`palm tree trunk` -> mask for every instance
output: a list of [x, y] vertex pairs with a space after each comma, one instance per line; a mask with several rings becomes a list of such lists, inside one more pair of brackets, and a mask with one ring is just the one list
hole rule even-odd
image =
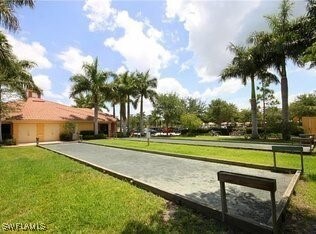
[[261, 81], [262, 83], [262, 114], [263, 116], [262, 120], [262, 124], [264, 132], [264, 139], [266, 139], [266, 94], [265, 90], [266, 92], [266, 88], [267, 86], [265, 82], [267, 82], [263, 80]]
[[255, 85], [254, 76], [252, 76], [251, 79], [251, 101], [250, 99], [251, 104], [252, 120], [252, 134], [251, 138], [254, 139], [258, 139], [259, 137], [258, 132], [258, 128], [257, 111], [257, 106], [255, 90]]
[[288, 97], [288, 84], [286, 72], [286, 67], [285, 60], [283, 64], [282, 63], [281, 78], [281, 87], [282, 105], [282, 137], [284, 140], [288, 140], [290, 139], [289, 124], [289, 116]]
[[263, 93], [263, 121], [264, 135], [264, 139], [266, 139], [266, 106], [265, 93]]
[[3, 141], [2, 132], [2, 120], [1, 122], [2, 114], [3, 114], [2, 111], [2, 88], [0, 84], [0, 145]]
[[140, 111], [140, 132], [143, 133], [143, 123], [144, 125], [143, 120], [143, 95], [141, 95]]
[[94, 104], [94, 135], [98, 135], [98, 117], [99, 109], [97, 104]]
[[129, 135], [130, 129], [130, 97], [128, 94], [127, 101], [127, 131]]
[[2, 122], [0, 117], [0, 145], [3, 141], [2, 132]]
[[113, 116], [115, 119], [116, 112], [115, 108], [115, 104], [113, 102], [112, 104]]
[[120, 106], [121, 123], [121, 130], [123, 134], [123, 136], [126, 136], [126, 103], [124, 102], [122, 102]]

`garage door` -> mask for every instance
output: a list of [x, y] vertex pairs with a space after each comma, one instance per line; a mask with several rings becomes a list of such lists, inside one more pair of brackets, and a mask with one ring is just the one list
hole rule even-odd
[[60, 125], [58, 124], [44, 124], [44, 141], [55, 141], [59, 140], [60, 130]]
[[17, 143], [27, 143], [36, 142], [36, 124], [19, 124], [18, 130]]

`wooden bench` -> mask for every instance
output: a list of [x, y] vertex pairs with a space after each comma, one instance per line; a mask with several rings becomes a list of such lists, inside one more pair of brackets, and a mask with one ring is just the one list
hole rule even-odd
[[270, 193], [272, 210], [272, 228], [274, 233], [278, 232], [277, 231], [277, 221], [276, 208], [275, 193], [277, 188], [276, 185], [276, 180], [274, 179], [267, 178], [247, 175], [229, 172], [223, 171], [219, 171], [217, 174], [220, 185], [221, 200], [222, 212], [222, 221], [225, 222], [225, 217], [228, 212], [227, 205], [226, 194], [225, 183], [229, 183], [259, 189], [271, 192]]
[[293, 145], [297, 142], [298, 142], [300, 146], [304, 146], [309, 147], [311, 152], [312, 152], [315, 146], [315, 135], [313, 134], [299, 134], [299, 137], [293, 137], [291, 138], [292, 142], [292, 146]]
[[304, 171], [303, 154], [303, 147], [301, 146], [272, 146], [273, 157], [274, 167], [275, 171], [277, 169], [276, 162], [276, 152], [296, 153], [300, 154], [301, 158], [301, 168], [302, 174]]

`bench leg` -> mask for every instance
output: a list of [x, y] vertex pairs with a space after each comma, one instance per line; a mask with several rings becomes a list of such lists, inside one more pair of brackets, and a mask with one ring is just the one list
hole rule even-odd
[[274, 192], [270, 192], [271, 199], [272, 209], [272, 219], [273, 229], [273, 233], [277, 233], [277, 226], [276, 209], [275, 194]]
[[304, 165], [303, 158], [303, 154], [301, 151], [301, 168], [303, 174], [304, 172]]
[[224, 182], [220, 182], [220, 189], [221, 197], [222, 213], [222, 220], [224, 223], [225, 219], [225, 214], [228, 212], [227, 207], [226, 192], [225, 188], [225, 184]]
[[273, 150], [273, 156], [274, 168], [276, 171], [276, 154]]

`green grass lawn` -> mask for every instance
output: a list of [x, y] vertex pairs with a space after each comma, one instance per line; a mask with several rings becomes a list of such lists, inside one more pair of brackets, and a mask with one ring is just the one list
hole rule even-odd
[[[96, 143], [105, 145], [122, 147], [126, 148], [148, 150], [150, 151], [175, 153], [185, 155], [195, 156], [233, 161], [247, 163], [271, 166], [273, 165], [272, 152], [237, 149], [222, 148], [218, 147], [183, 145], [151, 142], [149, 146], [147, 146], [147, 142], [122, 140], [118, 139], [108, 139], [106, 140], [97, 140], [89, 141]], [[315, 152], [313, 156], [309, 155], [304, 156], [305, 174], [299, 182], [297, 188], [296, 186], [297, 195], [292, 197], [289, 209], [291, 215], [290, 219], [294, 219], [286, 225], [291, 230], [293, 225], [298, 225], [299, 226], [297, 230], [293, 227], [295, 231], [304, 230], [304, 226], [309, 231], [315, 231], [316, 223], [316, 159]], [[300, 157], [297, 155], [278, 153], [277, 156], [277, 163], [279, 167], [300, 168]]]
[[286, 141], [279, 139], [265, 139], [267, 140], [261, 139], [251, 140], [247, 139], [243, 136], [218, 136], [202, 135], [199, 135], [191, 137], [185, 136], [173, 136], [169, 137], [170, 139], [189, 140], [209, 141], [216, 141], [235, 142], [240, 142], [245, 143], [250, 142], [248, 143], [265, 144], [277, 143], [280, 144], [289, 144], [292, 142], [290, 141]]
[[[0, 148], [0, 224], [7, 223], [45, 223], [48, 232], [60, 232], [67, 233], [74, 232], [93, 233], [97, 232], [108, 233], [213, 233], [225, 231], [218, 222], [205, 219], [189, 210], [171, 205], [161, 198], [150, 193], [135, 187], [126, 182], [121, 181], [64, 157], [49, 151], [35, 147]], [[172, 214], [168, 220], [168, 211]]]

